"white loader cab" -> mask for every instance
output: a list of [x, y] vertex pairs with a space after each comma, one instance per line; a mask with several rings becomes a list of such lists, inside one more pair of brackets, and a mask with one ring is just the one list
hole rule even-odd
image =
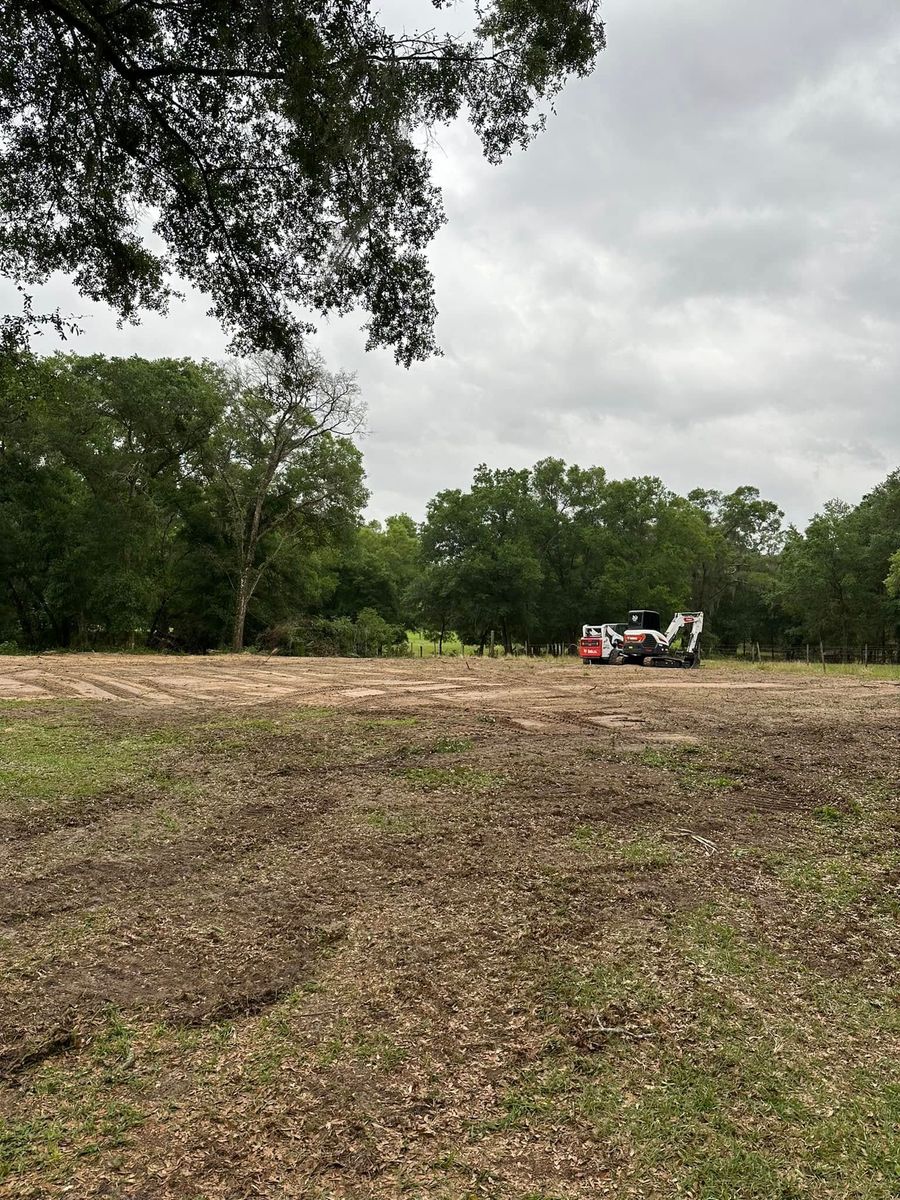
[[618, 661], [618, 650], [622, 643], [624, 631], [626, 627], [624, 623], [607, 623], [596, 625], [583, 625], [582, 636], [578, 644], [578, 653], [585, 665], [612, 665]]

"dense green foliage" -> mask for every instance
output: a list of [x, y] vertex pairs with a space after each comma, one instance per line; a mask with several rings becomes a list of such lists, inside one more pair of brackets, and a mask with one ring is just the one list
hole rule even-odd
[[353, 539], [366, 494], [359, 451], [341, 431], [358, 423], [354, 382], [346, 377], [329, 375], [315, 359], [296, 365], [290, 381], [271, 375], [265, 362], [248, 364], [239, 371], [186, 361], [60, 357], [41, 360], [22, 356], [0, 360], [0, 634], [29, 647], [129, 643], [138, 637], [148, 645], [198, 649], [225, 643], [241, 647], [247, 608], [253, 603], [253, 630], [320, 607], [334, 589], [342, 544]]
[[831, 500], [803, 532], [785, 527], [778, 507], [745, 485], [728, 494], [699, 490], [680, 497], [654, 477], [609, 480], [602, 468], [569, 466], [551, 457], [523, 471], [477, 468], [471, 489], [442, 491], [431, 501], [421, 528], [405, 515], [365, 524], [362, 459], [351, 438], [361, 419], [355, 382], [307, 356], [286, 370], [275, 359], [257, 358], [229, 368], [185, 361], [66, 356], [42, 359], [21, 353], [0, 358], [0, 641], [23, 647], [121, 645], [198, 649], [249, 644], [298, 653], [376, 653], [403, 642], [405, 629], [421, 629], [438, 641], [452, 630], [476, 646], [494, 637], [507, 648], [571, 644], [584, 622], [620, 620], [630, 605], [659, 609], [666, 620], [678, 608], [703, 608], [709, 616], [707, 644], [801, 650], [806, 643], [844, 655], [896, 653], [900, 631], [900, 470], [892, 474], [855, 508]]
[[[598, 0], [483, 0], [470, 37], [388, 30], [371, 0], [181, 0], [177, 3], [107, 0], [6, 0], [0, 39], [0, 272], [28, 286], [63, 270], [88, 297], [105, 300], [125, 316], [166, 304], [173, 271], [210, 297], [213, 313], [250, 348], [293, 352], [309, 321], [296, 315], [347, 311], [359, 305], [369, 314], [369, 343], [392, 347], [402, 363], [433, 353], [434, 290], [425, 254], [444, 218], [439, 190], [433, 185], [425, 134], [464, 113], [492, 162], [529, 141], [541, 124], [541, 105], [554, 97], [570, 74], [586, 75], [605, 41]], [[422, 23], [450, 4], [450, 0], [423, 1]]]

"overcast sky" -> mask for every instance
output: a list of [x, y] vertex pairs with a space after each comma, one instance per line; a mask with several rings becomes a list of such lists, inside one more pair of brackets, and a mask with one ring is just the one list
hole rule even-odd
[[[364, 354], [359, 317], [321, 325], [319, 340], [331, 366], [356, 369], [369, 407], [369, 434], [363, 443], [374, 517], [405, 510], [420, 519], [429, 497], [442, 488], [466, 486], [477, 463], [522, 467], [549, 455], [606, 468], [609, 475], [656, 474], [677, 490], [755, 484], [800, 523], [835, 494], [854, 502], [900, 463], [900, 6], [891, 0], [688, 0], [606, 0], [607, 46], [591, 78], [568, 86], [545, 133], [528, 152], [490, 168], [464, 127], [439, 132], [433, 162], [450, 220], [432, 251], [444, 357], [403, 371], [387, 353]], [[79, 351], [221, 357], [226, 342], [197, 295], [135, 328], [116, 329], [114, 319], [55, 284], [42, 299], [86, 315]], [[426, 0], [385, 0], [392, 19], [434, 23]]]

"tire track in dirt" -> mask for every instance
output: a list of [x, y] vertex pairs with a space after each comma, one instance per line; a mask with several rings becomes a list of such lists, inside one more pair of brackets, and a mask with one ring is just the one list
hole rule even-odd
[[864, 688], [867, 700], [898, 695], [893, 682], [845, 679], [738, 679], [727, 668], [707, 667], [701, 672], [628, 671], [622, 667], [583, 676], [570, 663], [555, 665], [487, 660], [390, 660], [297, 659], [272, 662], [246, 657], [159, 657], [89, 654], [12, 659], [0, 676], [0, 698], [40, 701], [75, 698], [90, 702], [115, 701], [143, 706], [242, 708], [276, 703], [404, 713], [445, 711], [489, 716], [537, 734], [545, 726], [557, 731], [632, 734], [650, 741], [688, 734], [670, 729], [673, 719], [679, 727], [705, 695], [721, 693], [723, 705], [732, 692], [754, 697], [797, 695], [802, 707], [820, 703], [829, 695]]

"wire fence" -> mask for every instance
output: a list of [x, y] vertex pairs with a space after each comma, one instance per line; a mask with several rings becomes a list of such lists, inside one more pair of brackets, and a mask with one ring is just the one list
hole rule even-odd
[[[886, 645], [832, 646], [816, 643], [784, 645], [747, 642], [735, 645], [711, 643], [702, 647], [703, 657], [750, 663], [754, 662], [861, 665], [900, 665], [900, 646], [893, 644]], [[561, 658], [579, 655], [577, 642], [553, 642], [544, 644], [515, 644], [506, 652], [501, 645], [455, 647], [443, 650], [443, 657], [454, 657], [460, 654], [489, 657], [542, 657]], [[417, 656], [430, 657], [442, 654], [437, 644], [420, 643], [413, 652]]]
[[712, 645], [706, 652], [708, 656], [750, 662], [793, 662], [868, 665], [897, 665], [900, 661], [900, 648], [896, 644], [880, 645], [829, 646], [821, 643], [810, 643], [782, 645], [754, 642], [737, 645]]

